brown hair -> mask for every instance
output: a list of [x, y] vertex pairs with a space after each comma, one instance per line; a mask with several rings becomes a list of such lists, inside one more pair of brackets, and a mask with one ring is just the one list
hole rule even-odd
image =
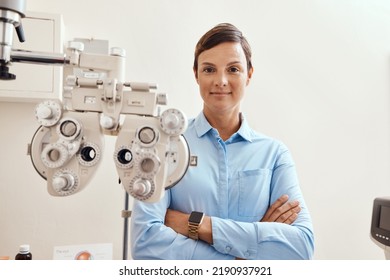
[[198, 67], [198, 58], [201, 53], [214, 47], [222, 43], [229, 42], [235, 42], [240, 43], [242, 47], [246, 57], [248, 70], [252, 68], [251, 55], [252, 55], [251, 48], [248, 42], [240, 30], [233, 25], [229, 23], [222, 23], [217, 25], [204, 34], [200, 39], [197, 44], [195, 50], [193, 70], [197, 73]]

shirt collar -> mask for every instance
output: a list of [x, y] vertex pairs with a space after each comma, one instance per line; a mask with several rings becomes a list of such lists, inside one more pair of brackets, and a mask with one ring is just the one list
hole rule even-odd
[[[242, 113], [240, 113], [241, 123], [241, 125], [238, 131], [230, 137], [227, 141], [236, 142], [240, 138], [247, 141], [252, 142], [253, 134], [252, 135], [252, 130], [249, 125], [246, 119]], [[195, 129], [198, 137], [202, 137], [203, 136], [211, 130], [214, 128], [209, 124], [209, 123], [203, 113], [202, 111], [195, 119]]]

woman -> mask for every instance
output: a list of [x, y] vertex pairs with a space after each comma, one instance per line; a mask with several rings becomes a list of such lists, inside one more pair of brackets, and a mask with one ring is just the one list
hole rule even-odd
[[311, 219], [303, 198], [296, 175], [295, 167], [288, 149], [282, 143], [252, 130], [240, 110], [240, 104], [253, 73], [250, 46], [239, 30], [231, 24], [219, 24], [203, 35], [196, 46], [194, 64], [193, 68], [203, 102], [203, 111], [194, 119], [190, 120], [185, 136], [189, 144], [194, 164], [190, 167], [182, 180], [173, 188], [167, 191], [163, 199], [159, 203], [150, 204], [137, 201], [134, 204], [131, 225], [131, 245], [133, 258], [138, 259], [311, 259], [313, 254], [314, 240]]

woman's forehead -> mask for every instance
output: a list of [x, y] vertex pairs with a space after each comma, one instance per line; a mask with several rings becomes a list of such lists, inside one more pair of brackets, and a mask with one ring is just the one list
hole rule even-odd
[[226, 42], [218, 45], [210, 49], [206, 50], [200, 54], [198, 59], [199, 65], [204, 63], [208, 64], [227, 63], [231, 63], [233, 62], [246, 64], [246, 59], [245, 54], [240, 43], [234, 42]]

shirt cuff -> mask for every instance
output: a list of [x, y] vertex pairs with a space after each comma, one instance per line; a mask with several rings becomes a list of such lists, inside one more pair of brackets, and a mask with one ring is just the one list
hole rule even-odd
[[221, 253], [226, 254], [233, 255], [231, 256], [247, 259], [255, 259], [257, 255], [257, 240], [252, 237], [257, 237], [256, 228], [252, 223], [241, 223], [230, 220], [223, 219], [216, 217], [211, 217], [212, 224], [213, 242], [213, 247]]

